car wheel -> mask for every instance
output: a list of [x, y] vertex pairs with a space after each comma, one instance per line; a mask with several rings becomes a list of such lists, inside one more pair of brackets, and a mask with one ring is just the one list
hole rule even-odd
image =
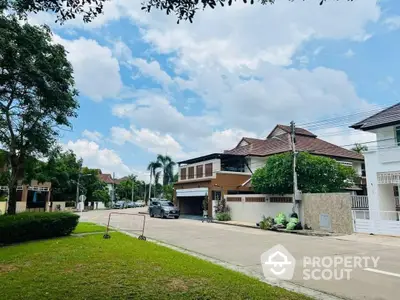
[[161, 218], [165, 219], [166, 217], [163, 211], [161, 213]]
[[175, 219], [179, 219], [179, 216], [174, 216]]

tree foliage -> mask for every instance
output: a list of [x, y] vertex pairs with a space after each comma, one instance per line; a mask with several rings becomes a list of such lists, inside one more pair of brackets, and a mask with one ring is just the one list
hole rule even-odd
[[56, 143], [61, 128], [67, 128], [71, 126], [69, 118], [76, 117], [76, 111], [79, 106], [76, 100], [77, 92], [74, 86], [73, 69], [66, 57], [66, 52], [63, 46], [53, 43], [49, 28], [22, 24], [13, 16], [0, 15], [0, 142], [8, 154], [8, 159], [11, 170], [11, 174], [9, 183], [10, 195], [8, 213], [15, 214], [16, 194], [15, 190], [17, 179], [24, 179], [26, 160], [29, 157], [47, 156]]
[[99, 189], [94, 191], [92, 195], [92, 197], [93, 201], [98, 202], [102, 202], [105, 204], [106, 204], [110, 201], [110, 197], [107, 189], [105, 188], [101, 189]]
[[[171, 13], [176, 15], [179, 23], [180, 20], [188, 20], [193, 23], [193, 18], [197, 12], [201, 9], [211, 8], [212, 10], [218, 6], [224, 7], [225, 5], [230, 6], [235, 2], [240, 1], [247, 4], [247, 3], [252, 5], [256, 3], [264, 5], [269, 4], [274, 4], [277, 0], [144, 0], [142, 3], [142, 10], [149, 12], [153, 9], [157, 9], [163, 11], [165, 11], [167, 15], [171, 14]], [[319, 0], [319, 4], [321, 5], [328, 0]], [[288, 1], [296, 1], [294, 0], [285, 0]], [[340, 1], [338, 0], [331, 0], [334, 1]], [[346, 0], [349, 1], [354, 1], [352, 0]]]
[[354, 147], [350, 150], [352, 150], [356, 152], [361, 154], [363, 152], [368, 151], [368, 147], [367, 145], [363, 145], [359, 143], [355, 143]]
[[176, 164], [169, 155], [164, 155], [158, 154], [157, 158], [157, 162], [159, 162], [160, 166], [161, 169], [162, 167], [163, 175], [163, 186], [172, 183], [174, 179], [173, 169]]
[[[304, 193], [316, 193], [339, 192], [345, 188], [353, 185], [357, 177], [354, 169], [350, 167], [341, 164], [335, 160], [330, 158], [318, 156], [303, 152], [298, 154], [297, 160], [298, 188]], [[259, 193], [276, 194], [293, 194], [293, 170], [292, 166], [293, 160], [293, 156], [290, 152], [282, 154], [274, 155], [267, 159], [265, 166], [255, 171], [252, 177], [252, 185], [255, 191]]]
[[133, 175], [129, 175], [127, 179], [121, 181], [116, 187], [116, 193], [119, 199], [126, 199], [131, 200], [132, 198], [132, 191], [134, 196], [134, 201], [138, 198], [139, 194], [140, 183], [141, 182], [137, 181], [137, 176]]
[[0, 0], [0, 12], [3, 10], [13, 11], [21, 18], [26, 18], [27, 13], [37, 13], [41, 11], [49, 11], [55, 13], [57, 16], [57, 21], [61, 23], [71, 19], [75, 19], [77, 15], [82, 15], [83, 22], [89, 22], [99, 15], [103, 13], [104, 7], [104, 3], [108, 0]]
[[78, 177], [83, 161], [78, 159], [73, 151], [69, 150], [64, 152], [58, 151], [53, 151], [48, 158], [47, 163], [39, 162], [39, 166], [30, 177], [36, 179], [40, 182], [51, 182], [52, 190], [52, 201], [75, 201], [76, 193], [76, 188]]

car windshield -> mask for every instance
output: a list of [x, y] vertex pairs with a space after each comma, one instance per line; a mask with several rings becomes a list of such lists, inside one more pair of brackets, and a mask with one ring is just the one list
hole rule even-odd
[[168, 201], [160, 201], [160, 204], [163, 206], [174, 206], [174, 204], [172, 202]]

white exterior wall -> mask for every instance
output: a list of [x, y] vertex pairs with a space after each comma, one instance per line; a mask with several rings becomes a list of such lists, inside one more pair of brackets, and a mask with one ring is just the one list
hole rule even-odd
[[[221, 163], [220, 159], [215, 159], [211, 160], [208, 160], [193, 164], [189, 164], [184, 166], [179, 167], [179, 174], [178, 181], [185, 182], [195, 181], [199, 179], [198, 177], [197, 179], [197, 166], [199, 165], [203, 165], [203, 173], [204, 173], [201, 179], [206, 178], [216, 178], [216, 172], [221, 171]], [[205, 176], [205, 165], [210, 163], [214, 164], [213, 165], [213, 170], [212, 176]], [[194, 167], [194, 178], [192, 179], [188, 179], [189, 174], [188, 169], [190, 167]], [[181, 180], [181, 170], [182, 168], [186, 168], [186, 178], [185, 180]]]
[[377, 140], [377, 150], [372, 151], [368, 151], [364, 153], [366, 168], [367, 187], [368, 193], [370, 211], [395, 211], [393, 188], [393, 185], [386, 185], [380, 184], [378, 186], [377, 173], [384, 172], [400, 172], [400, 147], [397, 146], [397, 142], [395, 138], [395, 127], [393, 126], [378, 129], [371, 131], [376, 134]]
[[[231, 202], [227, 201], [226, 203], [230, 210], [231, 217], [232, 221], [247, 222], [256, 224], [262, 220], [263, 216], [267, 217], [271, 217], [275, 218], [278, 213], [282, 212], [286, 214], [288, 218], [292, 212], [292, 210], [294, 203], [269, 203], [267, 195], [262, 195], [251, 194], [247, 195], [228, 195], [234, 197], [241, 197], [243, 201], [239, 202]], [[267, 202], [245, 202], [244, 199], [246, 197], [267, 197]], [[284, 197], [292, 197], [292, 195], [287, 195]]]
[[[249, 158], [248, 163], [249, 166], [252, 172], [255, 172], [256, 170], [265, 166], [265, 163], [267, 159], [267, 157], [257, 157], [253, 156]], [[246, 168], [246, 172], [250, 172], [247, 167]]]

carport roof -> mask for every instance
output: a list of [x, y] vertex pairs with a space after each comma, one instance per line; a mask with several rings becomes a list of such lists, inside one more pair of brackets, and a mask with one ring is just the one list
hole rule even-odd
[[214, 153], [210, 154], [194, 158], [183, 161], [178, 162], [179, 165], [184, 164], [191, 164], [200, 162], [208, 160], [225, 158], [240, 157], [244, 157], [244, 155], [233, 154], [217, 153]]

